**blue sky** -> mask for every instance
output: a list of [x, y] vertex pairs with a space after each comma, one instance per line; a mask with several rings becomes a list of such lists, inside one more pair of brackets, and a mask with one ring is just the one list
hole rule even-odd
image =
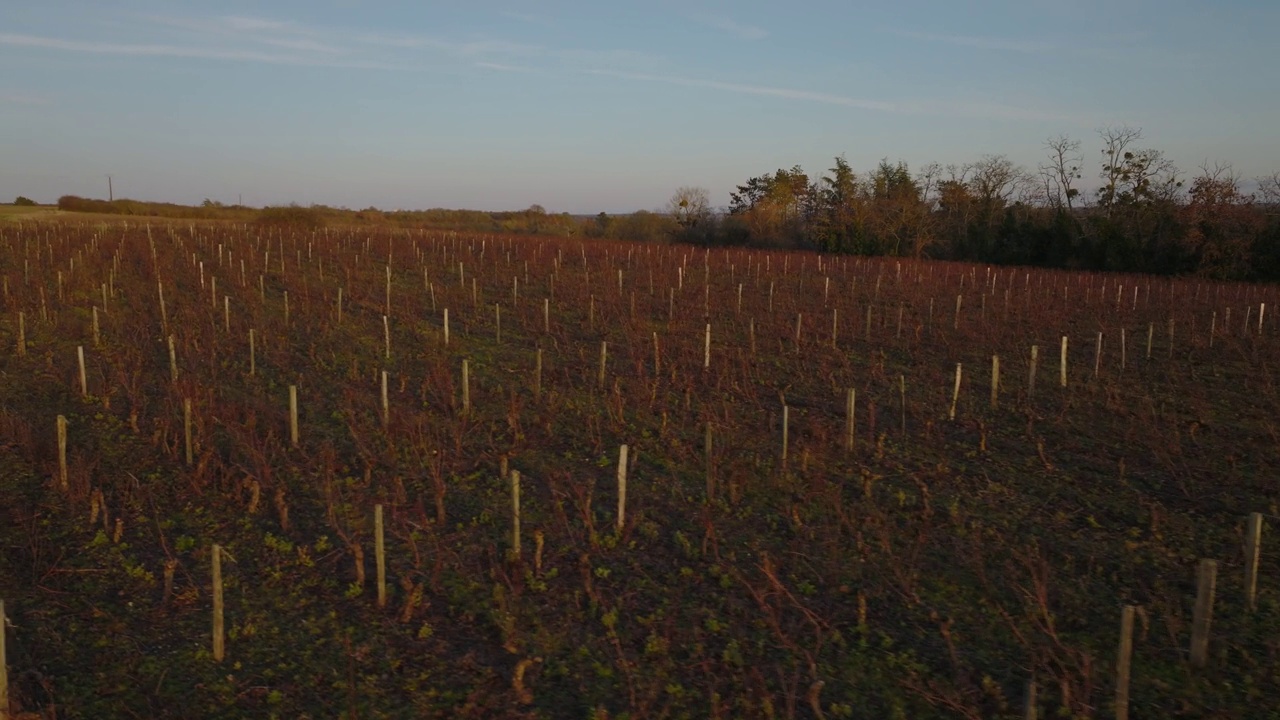
[[0, 7], [0, 202], [22, 193], [45, 203], [65, 193], [104, 198], [109, 173], [119, 196], [197, 204], [205, 198], [258, 205], [296, 201], [353, 207], [513, 209], [539, 203], [551, 210], [584, 213], [660, 208], [678, 185], [706, 186], [718, 206], [748, 177], [799, 164], [816, 177], [842, 153], [857, 170], [870, 169], [883, 157], [910, 163], [962, 163], [999, 152], [1032, 169], [1043, 160], [1045, 139], [1064, 133], [1084, 141], [1087, 180], [1097, 175], [1099, 126], [1124, 123], [1144, 129], [1141, 146], [1159, 148], [1189, 174], [1206, 161], [1231, 162], [1246, 180], [1280, 170], [1280, 71], [1271, 37], [1280, 26], [1280, 2], [1125, 0], [891, 1], [596, 2], [280, 0], [272, 2], [161, 2], [154, 0], [13, 0]]

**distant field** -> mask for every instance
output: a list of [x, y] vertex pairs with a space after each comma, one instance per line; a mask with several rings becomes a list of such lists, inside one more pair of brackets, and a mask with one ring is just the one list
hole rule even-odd
[[18, 206], [6, 204], [0, 206], [0, 220], [11, 221], [31, 219], [47, 217], [60, 214], [56, 206], [49, 205], [29, 206]]

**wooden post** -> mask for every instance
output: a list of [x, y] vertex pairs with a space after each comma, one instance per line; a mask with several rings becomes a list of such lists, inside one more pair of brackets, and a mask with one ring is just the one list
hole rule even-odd
[[1152, 355], [1152, 350], [1154, 330], [1154, 323], [1149, 323], [1148, 335], [1146, 349], [1146, 356], [1147, 360], [1150, 360]]
[[1067, 370], [1068, 348], [1068, 338], [1064, 335], [1061, 340], [1060, 369], [1060, 384], [1063, 388], [1067, 387]]
[[24, 313], [20, 312], [18, 314], [18, 330], [17, 353], [20, 357], [26, 357], [25, 321], [25, 317]]
[[289, 392], [290, 433], [290, 442], [293, 447], [297, 447], [299, 443], [298, 416], [297, 390], [296, 385], [289, 385]]
[[448, 308], [444, 308], [443, 313], [443, 327], [444, 345], [447, 347], [449, 343], [449, 312]]
[[100, 347], [100, 327], [98, 309], [96, 305], [92, 309], [92, 325], [93, 345], [95, 348]]
[[1038, 346], [1032, 345], [1031, 350], [1028, 381], [1028, 398], [1032, 397], [1034, 392], [1038, 359]]
[[618, 494], [617, 519], [617, 531], [621, 533], [625, 524], [625, 512], [627, 483], [628, 446], [624, 444], [620, 446], [618, 468], [617, 472]]
[[384, 428], [389, 427], [389, 407], [388, 384], [388, 372], [384, 369], [381, 373], [381, 391], [380, 395], [381, 403], [381, 418]]
[[62, 415], [58, 415], [56, 419], [56, 434], [58, 450], [59, 464], [59, 482], [60, 488], [65, 492], [68, 488], [67, 442], [67, 419]]
[[177, 380], [178, 372], [176, 361], [176, 352], [174, 339], [172, 335], [168, 335], [168, 349], [171, 373], [171, 381], [175, 384]]
[[1251, 611], [1256, 610], [1256, 599], [1257, 577], [1260, 553], [1261, 537], [1263, 526], [1263, 517], [1261, 513], [1253, 512], [1248, 518], [1245, 536], [1245, 590], [1247, 607]]
[[1116, 669], [1115, 720], [1128, 720], [1129, 714], [1129, 689], [1131, 672], [1132, 640], [1134, 622], [1135, 606], [1126, 604], [1122, 609], [1121, 626]]
[[387, 315], [382, 316], [384, 328], [384, 355], [385, 359], [389, 360], [391, 356], [391, 341], [389, 327], [389, 319]]
[[754, 318], [749, 318], [749, 340], [750, 354], [754, 356], [756, 352], [756, 340], [754, 322]]
[[375, 546], [376, 573], [377, 579], [377, 604], [379, 608], [385, 608], [387, 599], [386, 592], [386, 566], [383, 504], [376, 504], [374, 516]]
[[992, 362], [991, 394], [990, 405], [992, 409], [998, 409], [998, 400], [1000, 377], [1000, 364], [998, 355], [993, 355]]
[[1127, 363], [1127, 347], [1126, 330], [1121, 327], [1120, 334], [1121, 356], [1121, 368], [1122, 372], [1126, 369]]
[[192, 419], [192, 413], [191, 400], [188, 398], [184, 398], [183, 403], [184, 427], [185, 451], [185, 464], [190, 467], [193, 463], [193, 454], [192, 431], [191, 427]]
[[215, 662], [221, 662], [225, 655], [223, 588], [223, 584], [221, 568], [221, 547], [215, 543], [212, 547], [212, 584], [213, 606], [212, 635], [212, 652]]
[[521, 557], [521, 509], [520, 486], [520, 472], [511, 469], [510, 474], [512, 509], [512, 554], [516, 560]]
[[949, 413], [949, 419], [954, 421], [955, 419], [961, 383], [962, 371], [962, 364], [957, 362], [954, 382], [953, 397]]
[[654, 330], [653, 335], [654, 361], [654, 374], [656, 378], [660, 371], [660, 351], [658, 334]]
[[856, 413], [856, 390], [853, 388], [848, 388], [846, 394], [846, 406], [845, 451], [851, 452], [855, 449]]
[[607, 344], [606, 340], [601, 342], [598, 383], [600, 387], [604, 389], [606, 377], [607, 353]]
[[1216, 583], [1217, 561], [1209, 559], [1200, 559], [1197, 569], [1197, 596], [1194, 610], [1190, 656], [1192, 667], [1202, 667], [1207, 663], [1209, 639]]
[[461, 371], [462, 375], [462, 411], [464, 416], [470, 415], [471, 405], [469, 386], [469, 361], [463, 358]]
[[78, 366], [80, 383], [82, 398], [88, 398], [87, 385], [87, 379], [85, 362], [83, 346], [77, 346]]
[[711, 350], [711, 325], [708, 323], [705, 328], [704, 347], [704, 370], [710, 368]]
[[788, 457], [789, 435], [789, 407], [784, 404], [782, 410], [782, 444], [781, 459], [785, 467]]
[[1102, 347], [1103, 334], [1100, 330], [1097, 335], [1097, 339], [1095, 353], [1095, 357], [1094, 378], [1098, 378], [1100, 367], [1100, 359]]
[[500, 304], [495, 302], [495, 318], [496, 334], [495, 338], [496, 342], [501, 343], [501, 319]]
[[339, 287], [337, 294], [337, 325], [341, 325], [343, 313], [343, 289]]
[[224, 331], [230, 334], [230, 321], [229, 300], [229, 296], [224, 295]]
[[549, 334], [549, 298], [544, 299], [543, 311], [544, 319], [544, 334]]
[[255, 336], [255, 329], [249, 329], [249, 343], [250, 377], [256, 374], [256, 359]]

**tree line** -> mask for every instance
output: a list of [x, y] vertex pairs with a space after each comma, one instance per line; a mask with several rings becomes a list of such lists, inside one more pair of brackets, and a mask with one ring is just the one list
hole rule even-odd
[[855, 172], [843, 157], [836, 157], [832, 168], [815, 179], [798, 166], [750, 178], [731, 194], [728, 209], [712, 210], [705, 189], [680, 188], [666, 207], [678, 240], [709, 245], [747, 245], [809, 249], [835, 253], [923, 257], [992, 263], [1166, 274], [1196, 273], [1220, 279], [1280, 280], [1280, 173], [1257, 179], [1255, 191], [1246, 193], [1241, 176], [1230, 165], [1204, 165], [1187, 177], [1159, 150], [1143, 147], [1141, 130], [1124, 126], [1101, 129], [1096, 181], [1090, 183], [1081, 141], [1064, 135], [1046, 140], [1044, 161], [1035, 168], [1020, 167], [1004, 155], [989, 155], [963, 165], [928, 164], [912, 172], [905, 163], [885, 160], [869, 172]]

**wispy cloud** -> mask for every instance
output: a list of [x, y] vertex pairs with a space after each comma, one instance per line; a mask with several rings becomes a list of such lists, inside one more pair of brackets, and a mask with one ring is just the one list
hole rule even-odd
[[1028, 40], [1008, 38], [924, 32], [910, 30], [892, 29], [886, 32], [905, 38], [986, 50], [1026, 53], [1047, 53], [1062, 49], [1058, 43], [1040, 40]]
[[1182, 49], [1175, 52], [1139, 45], [1149, 34], [1138, 31], [1129, 36], [1103, 34], [1081, 41], [1064, 42], [1047, 39], [1027, 39], [928, 32], [894, 28], [882, 30], [888, 34], [907, 39], [996, 52], [1007, 52], [1031, 55], [1070, 56], [1092, 61], [1139, 64], [1146, 67], [1168, 69], [1202, 67], [1210, 58], [1194, 50]]
[[717, 29], [744, 40], [758, 40], [767, 37], [769, 33], [760, 27], [740, 23], [726, 16], [699, 14], [691, 16], [693, 20], [709, 27]]
[[1096, 120], [1057, 112], [977, 100], [879, 100], [793, 88], [749, 84], [676, 76], [602, 70], [589, 70], [590, 74], [631, 80], [710, 89], [733, 93], [816, 103], [879, 112], [910, 115], [957, 116], [996, 120], [1037, 121], [1053, 121], [1084, 125], [1096, 124]]
[[499, 14], [503, 17], [514, 20], [520, 21], [525, 23], [550, 27], [555, 24], [549, 19], [542, 16], [524, 12], [514, 11], [501, 11]]
[[538, 73], [542, 72], [539, 68], [484, 61], [474, 63], [474, 66], [480, 68], [502, 72], [517, 73]]
[[328, 67], [341, 67], [363, 69], [408, 69], [404, 66], [367, 60], [338, 60], [310, 55], [284, 54], [234, 47], [202, 47], [167, 44], [133, 43], [111, 43], [27, 35], [0, 33], [0, 45], [44, 49], [87, 54], [141, 57], [165, 57], [235, 61], [297, 66]]

